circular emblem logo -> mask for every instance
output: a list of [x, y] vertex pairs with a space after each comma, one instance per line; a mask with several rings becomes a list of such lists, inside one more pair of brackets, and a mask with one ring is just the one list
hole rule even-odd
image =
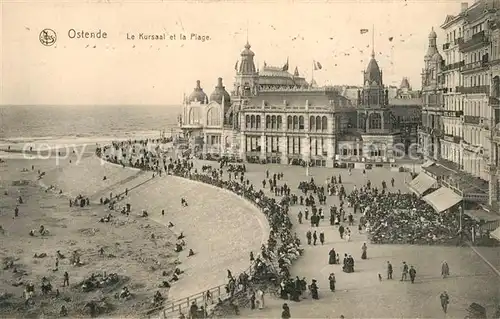
[[56, 42], [57, 38], [56, 32], [49, 28], [42, 30], [39, 36], [39, 39], [41, 43], [45, 46], [51, 46]]

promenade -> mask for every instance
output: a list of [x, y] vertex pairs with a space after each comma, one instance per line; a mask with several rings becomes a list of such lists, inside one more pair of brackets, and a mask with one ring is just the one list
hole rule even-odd
[[[500, 278], [468, 247], [381, 245], [370, 244], [364, 233], [359, 234], [356, 226], [351, 227], [353, 235], [350, 242], [341, 240], [336, 226], [330, 226], [327, 220], [321, 222], [317, 231], [324, 231], [326, 240], [324, 246], [308, 246], [305, 236], [306, 231], [311, 229], [307, 221], [299, 225], [297, 219], [293, 217], [295, 229], [302, 240], [305, 253], [292, 267], [292, 276], [306, 277], [308, 284], [313, 278], [318, 280], [320, 291], [320, 300], [307, 299], [299, 303], [275, 299], [267, 295], [267, 307], [262, 311], [242, 309], [242, 317], [279, 317], [283, 301], [288, 303], [294, 318], [335, 318], [343, 315], [347, 318], [357, 317], [373, 318], [403, 317], [407, 318], [426, 317], [438, 318], [445, 317], [440, 307], [439, 294], [446, 289], [450, 297], [448, 317], [464, 317], [469, 303], [476, 302], [486, 307], [489, 315], [493, 314], [500, 301]], [[313, 177], [318, 184], [322, 184], [327, 177], [341, 174], [344, 187], [349, 193], [354, 185], [361, 186], [369, 179], [375, 187], [380, 187], [382, 179], [388, 183], [393, 176], [396, 186], [388, 191], [408, 191], [404, 183], [405, 175], [408, 180], [408, 173], [391, 172], [384, 169], [367, 170], [367, 174], [363, 175], [361, 170], [353, 170], [350, 177], [346, 169], [309, 168], [310, 177], [306, 177], [304, 168], [293, 166], [248, 164], [246, 176], [257, 188], [261, 188], [266, 168], [272, 173], [284, 172], [284, 179], [278, 182], [278, 186], [287, 183], [296, 194], [298, 182]], [[342, 257], [344, 253], [352, 254], [356, 262], [355, 266], [356, 272], [349, 274], [342, 272], [341, 265], [328, 265], [328, 252], [333, 247]], [[400, 281], [402, 260], [413, 266], [417, 269], [417, 278], [415, 284]], [[500, 265], [500, 257], [493, 248], [484, 247], [480, 249], [488, 256], [492, 264]], [[444, 279], [440, 278], [441, 263], [445, 259], [450, 266], [451, 277]], [[332, 272], [336, 273], [337, 291], [333, 293], [329, 291], [327, 277]], [[390, 281], [385, 280], [387, 260], [391, 262], [394, 268], [394, 280]], [[368, 260], [360, 260], [361, 246], [365, 241], [368, 245]], [[338, 197], [332, 196], [327, 199], [327, 207], [333, 204], [338, 205]], [[290, 214], [294, 216], [305, 206], [291, 206]], [[197, 161], [196, 165], [212, 165], [217, 168], [219, 163], [204, 161]], [[385, 279], [380, 282], [378, 278], [379, 272]]]

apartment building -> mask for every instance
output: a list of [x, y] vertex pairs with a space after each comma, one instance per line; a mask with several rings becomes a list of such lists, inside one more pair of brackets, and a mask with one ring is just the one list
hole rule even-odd
[[462, 79], [460, 69], [464, 64], [462, 54], [459, 49], [459, 43], [463, 43], [463, 28], [464, 14], [467, 10], [467, 4], [462, 4], [462, 9], [461, 14], [454, 16], [449, 15], [441, 27], [446, 32], [446, 43], [443, 44], [444, 64], [441, 75], [443, 77], [444, 85], [443, 94], [444, 110], [442, 117], [444, 135], [441, 144], [440, 154], [442, 159], [452, 162], [459, 168], [463, 168], [463, 160], [461, 148], [461, 142], [463, 131], [462, 121], [463, 109], [463, 97], [459, 89], [462, 85]]

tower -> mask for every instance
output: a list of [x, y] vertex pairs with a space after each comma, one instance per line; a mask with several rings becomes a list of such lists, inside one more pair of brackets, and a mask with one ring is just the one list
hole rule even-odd
[[256, 95], [258, 90], [258, 74], [257, 70], [255, 66], [254, 58], [255, 54], [251, 49], [251, 45], [247, 42], [242, 53], [241, 51], [239, 65], [237, 64], [235, 68], [236, 69], [236, 73], [234, 85], [234, 93], [235, 97], [248, 97]]
[[375, 58], [375, 53], [372, 45], [371, 58], [366, 69], [363, 74], [364, 87], [358, 95], [358, 127], [362, 133], [380, 133], [382, 130], [388, 133], [393, 131], [394, 126], [394, 122], [388, 107], [388, 91], [384, 88], [382, 71], [381, 71]]
[[443, 129], [442, 113], [438, 110], [443, 106], [443, 98], [441, 88], [443, 82], [440, 80], [439, 75], [443, 67], [443, 59], [438, 50], [436, 42], [437, 38], [436, 32], [432, 29], [428, 37], [428, 48], [424, 58], [424, 67], [422, 71], [422, 128], [419, 133], [419, 143], [421, 148], [426, 156], [435, 160], [439, 159], [441, 155], [441, 137]]

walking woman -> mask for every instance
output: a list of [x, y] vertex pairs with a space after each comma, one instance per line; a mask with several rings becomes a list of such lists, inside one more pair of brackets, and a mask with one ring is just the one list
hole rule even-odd
[[362, 248], [361, 246], [362, 252], [361, 259], [363, 259], [363, 260], [367, 259], [367, 247], [366, 243], [363, 243]]

